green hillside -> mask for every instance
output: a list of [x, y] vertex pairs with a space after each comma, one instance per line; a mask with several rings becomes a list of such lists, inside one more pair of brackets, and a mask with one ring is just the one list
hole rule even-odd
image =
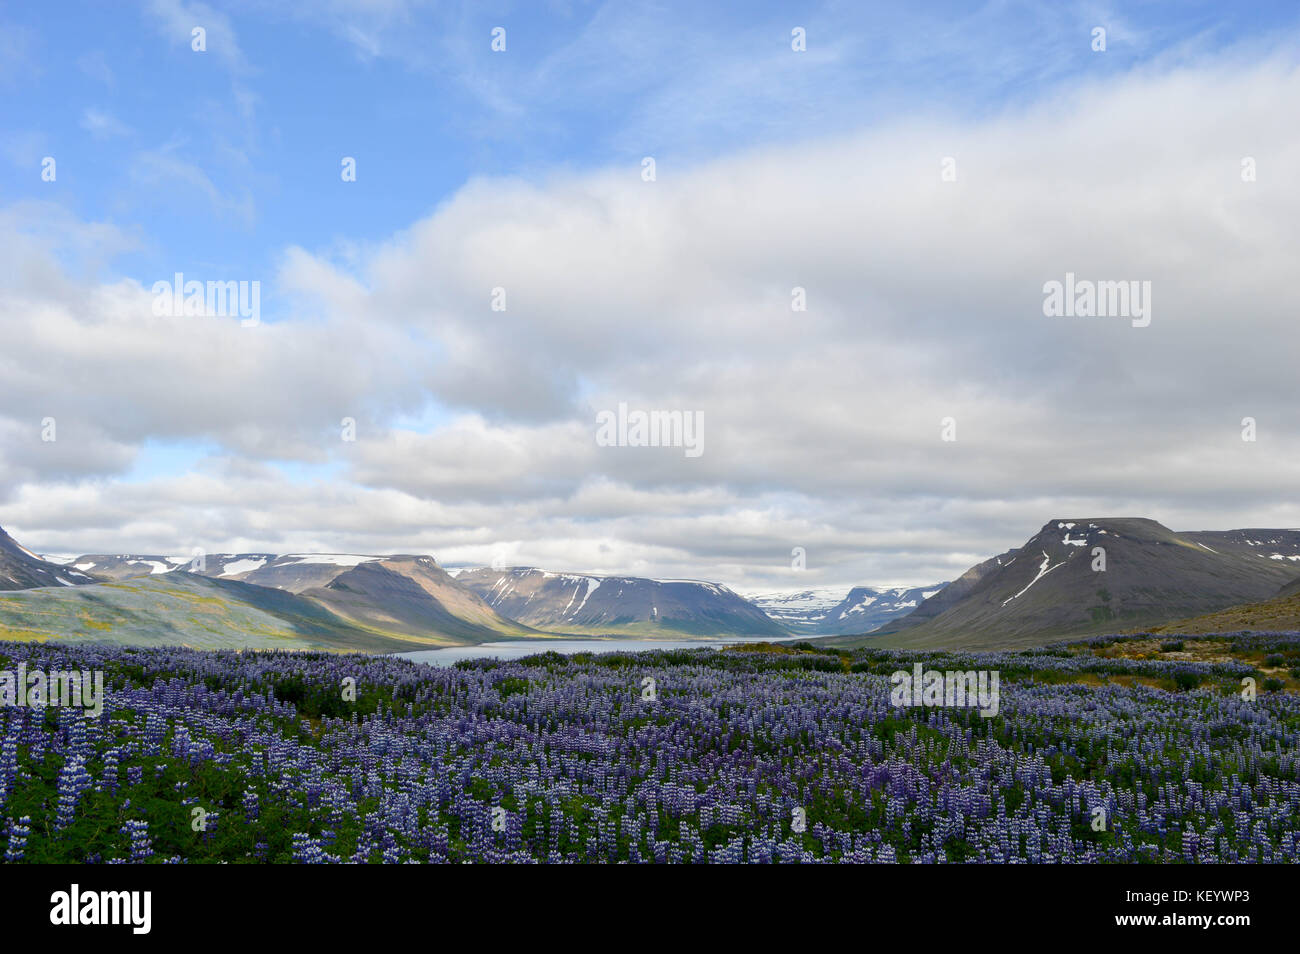
[[314, 602], [284, 591], [187, 574], [173, 573], [118, 582], [75, 587], [56, 587], [0, 593], [0, 639], [36, 640], [63, 639], [71, 641], [131, 644], [143, 646], [178, 645], [199, 649], [323, 649], [347, 651], [389, 652], [452, 644], [455, 640], [394, 634], [347, 623]]

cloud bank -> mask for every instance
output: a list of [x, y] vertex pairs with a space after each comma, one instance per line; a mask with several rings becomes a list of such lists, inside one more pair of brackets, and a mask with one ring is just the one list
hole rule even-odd
[[[715, 579], [742, 587], [934, 582], [1025, 538], [1047, 518], [1147, 514], [1178, 529], [1300, 525], [1300, 417], [1294, 400], [1299, 133], [1300, 73], [1289, 56], [1243, 61], [1221, 58], [1084, 85], [1000, 114], [963, 120], [921, 115], [849, 136], [755, 148], [685, 167], [663, 160], [646, 182], [639, 164], [526, 179], [476, 178], [427, 216], [382, 243], [349, 250], [288, 247], [267, 269], [262, 296], [277, 316], [252, 329], [226, 319], [153, 317], [149, 287], [162, 276], [105, 276], [85, 262], [107, 260], [131, 235], [24, 204], [0, 214], [1, 258], [0, 521], [26, 543], [52, 552], [256, 549], [432, 552], [446, 563], [504, 560], [564, 569]], [[596, 415], [619, 405], [698, 412], [707, 424], [700, 457], [673, 448], [597, 446]], [[1069, 273], [1100, 281], [1150, 281], [1152, 322], [1044, 316], [1044, 285]], [[164, 466], [144, 466], [159, 445], [196, 449]], [[807, 570], [791, 571], [791, 548], [807, 550]], [[1245, 417], [1256, 419], [1258, 440], [1241, 440]], [[41, 440], [44, 419], [57, 421], [57, 441]], [[956, 441], [942, 440], [943, 419], [953, 418]]]

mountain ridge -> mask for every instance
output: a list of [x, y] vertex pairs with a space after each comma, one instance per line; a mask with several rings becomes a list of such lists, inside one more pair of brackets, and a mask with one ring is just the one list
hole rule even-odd
[[727, 635], [786, 637], [792, 635], [749, 601], [722, 584], [689, 580], [655, 580], [640, 577], [558, 573], [534, 567], [512, 567], [502, 569], [478, 568], [461, 571], [456, 579], [506, 616], [546, 631], [579, 634], [607, 634], [680, 636]]
[[[1276, 622], [1291, 619], [1288, 598], [1300, 594], [1300, 528], [1175, 532], [1149, 517], [1049, 520], [1024, 544], [977, 563], [951, 583], [909, 588], [851, 587], [837, 603], [831, 587], [744, 596], [710, 581], [553, 572], [534, 567], [444, 569], [429, 555], [217, 553], [194, 558], [91, 554], [60, 564], [42, 559], [0, 529], [0, 588], [19, 597], [0, 606], [0, 625], [39, 639], [40, 605], [49, 604], [50, 618], [86, 637], [102, 631], [105, 618], [152, 637], [167, 620], [148, 617], [151, 605], [158, 612], [201, 598], [214, 600], [231, 620], [241, 620], [267, 638], [307, 637], [341, 645], [474, 644], [500, 639], [564, 635], [593, 636], [812, 638], [825, 645], [961, 649], [1033, 646], [1059, 639], [1173, 625], [1202, 626], [1259, 618]], [[193, 613], [178, 623], [179, 633], [207, 623]], [[216, 589], [184, 590], [186, 578], [209, 580]], [[84, 589], [84, 597], [54, 595]]]
[[321, 649], [376, 652], [391, 652], [447, 644], [434, 638], [420, 640], [350, 624], [312, 601], [280, 590], [196, 575], [167, 573], [68, 588], [42, 588], [0, 593], [0, 638], [26, 640], [69, 639], [84, 642], [150, 646], [179, 645], [201, 649]]
[[21, 590], [42, 587], [62, 586], [69, 587], [94, 583], [96, 578], [74, 567], [68, 567], [45, 560], [13, 539], [4, 529], [0, 527], [0, 591]]
[[909, 615], [869, 635], [826, 640], [831, 645], [871, 645], [886, 648], [1007, 648], [1041, 644], [1060, 638], [1114, 632], [1222, 610], [1234, 605], [1268, 599], [1300, 577], [1300, 535], [1300, 530], [1175, 532], [1148, 518], [1086, 518], [1049, 521], [1023, 545], [976, 565]]
[[872, 587], [868, 586], [820, 587], [803, 590], [773, 591], [748, 594], [746, 598], [779, 624], [795, 635], [823, 636], [870, 632], [910, 612], [949, 584], [945, 582], [926, 586]]

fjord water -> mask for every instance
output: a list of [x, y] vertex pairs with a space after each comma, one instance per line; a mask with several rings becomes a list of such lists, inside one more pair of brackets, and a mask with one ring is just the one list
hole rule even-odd
[[568, 655], [585, 652], [599, 653], [620, 651], [633, 652], [660, 649], [687, 649], [710, 648], [719, 649], [728, 644], [758, 641], [747, 637], [726, 636], [704, 639], [660, 640], [641, 638], [536, 639], [492, 642], [471, 646], [461, 646], [397, 653], [391, 655], [417, 662], [440, 666], [448, 666], [465, 659], [491, 658], [512, 660], [550, 651]]

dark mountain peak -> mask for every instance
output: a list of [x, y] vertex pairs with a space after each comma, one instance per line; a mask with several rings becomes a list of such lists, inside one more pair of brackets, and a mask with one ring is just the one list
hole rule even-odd
[[1108, 537], [1112, 540], [1145, 540], [1161, 542], [1177, 542], [1178, 534], [1153, 519], [1130, 517], [1111, 517], [1107, 518], [1065, 518], [1048, 521], [1021, 549], [1045, 541], [1058, 541], [1063, 546], [1078, 546], [1088, 542], [1102, 543], [1102, 538]]
[[1108, 633], [1190, 617], [1269, 598], [1300, 575], [1300, 530], [1273, 530], [1176, 532], [1148, 517], [1054, 519], [1046, 523], [1023, 546], [976, 565], [905, 618], [880, 630], [883, 645], [956, 648], [1016, 646], [1047, 642], [1059, 637]]
[[16, 557], [38, 560], [42, 559], [36, 554], [17, 543], [8, 533], [3, 527], [0, 527], [0, 553], [4, 553]]
[[94, 577], [74, 567], [67, 567], [45, 560], [13, 539], [4, 529], [0, 527], [0, 590], [14, 590], [53, 586], [75, 586], [98, 582]]

